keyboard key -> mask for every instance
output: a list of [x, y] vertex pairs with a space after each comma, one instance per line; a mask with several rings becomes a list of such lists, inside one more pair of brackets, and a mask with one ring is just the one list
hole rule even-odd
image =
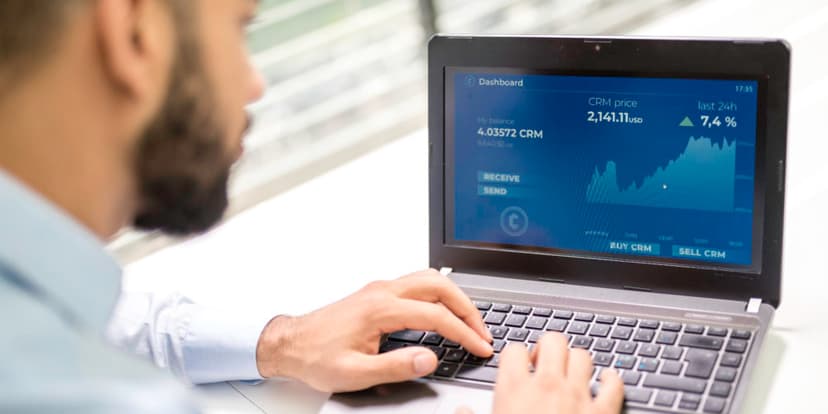
[[707, 333], [707, 335], [720, 337], [723, 337], [727, 336], [728, 330], [727, 328], [719, 327], [709, 327]]
[[588, 337], [584, 336], [577, 336], [573, 339], [571, 347], [572, 346], [574, 348], [589, 349], [592, 343], [593, 339], [593, 338]]
[[446, 349], [440, 347], [434, 346], [429, 346], [429, 349], [436, 354], [438, 360], [440, 360], [443, 356], [446, 350]]
[[482, 311], [486, 311], [490, 309], [492, 307], [492, 303], [491, 302], [479, 301], [474, 301], [474, 303], [477, 308], [478, 309]]
[[656, 339], [656, 343], [669, 345], [673, 345], [676, 341], [678, 335], [676, 332], [662, 331], [658, 334]]
[[564, 310], [556, 310], [554, 314], [554, 318], [559, 319], [564, 319], [568, 320], [572, 318], [573, 316], [573, 312]]
[[613, 330], [611, 337], [614, 339], [618, 339], [627, 340], [632, 336], [633, 329], [629, 327], [620, 326], [616, 326]]
[[647, 404], [651, 398], [653, 391], [649, 389], [639, 388], [625, 388], [624, 392], [625, 396], [625, 400], [629, 402], [635, 402], [645, 404]]
[[641, 372], [631, 371], [624, 371], [621, 375], [622, 380], [625, 385], [634, 386], [638, 384], [642, 376]]
[[431, 345], [436, 346], [440, 344], [442, 342], [443, 338], [441, 335], [435, 332], [430, 332], [425, 335], [425, 336], [422, 341], [422, 344], [427, 345]]
[[597, 315], [596, 317], [596, 321], [597, 323], [606, 324], [614, 324], [616, 320], [616, 317], [611, 315]]
[[727, 342], [726, 350], [727, 352], [738, 353], [744, 353], [747, 348], [747, 341], [740, 339], [732, 339]]
[[508, 334], [509, 330], [509, 328], [498, 326], [493, 326], [489, 329], [491, 334], [494, 339], [503, 339]]
[[722, 366], [733, 367], [739, 367], [742, 360], [742, 356], [738, 354], [730, 353], [725, 352], [723, 355], [720, 363]]
[[459, 348], [460, 346], [461, 345], [457, 342], [446, 339], [443, 343], [442, 346], [446, 348]]
[[697, 334], [702, 334], [704, 331], [704, 326], [696, 324], [689, 324], [687, 325], [686, 325], [684, 330], [686, 333]]
[[465, 357], [467, 353], [461, 349], [451, 349], [446, 352], [444, 357], [444, 361], [451, 362], [462, 362]]
[[618, 321], [618, 325], [622, 326], [635, 327], [638, 323], [637, 319], [633, 318], [619, 318]]
[[456, 374], [456, 378], [486, 382], [490, 383], [494, 383], [496, 379], [497, 369], [493, 367], [484, 366], [482, 367], [473, 367], [464, 365]]
[[706, 381], [696, 379], [680, 377], [668, 375], [652, 374], [648, 374], [644, 380], [643, 385], [647, 387], [665, 389], [679, 391], [683, 391], [687, 393], [703, 393], [706, 387]]
[[552, 309], [548, 308], [541, 307], [539, 308], [535, 308], [533, 314], [533, 315], [543, 317], [550, 317], [552, 314]]
[[719, 414], [723, 412], [726, 400], [719, 398], [712, 397], [708, 397], [705, 403], [703, 410], [706, 413], [715, 414]]
[[523, 315], [511, 314], [513, 315], [509, 315], [505, 321], [505, 325], [507, 326], [514, 327], [518, 327], [518, 328], [522, 327], [525, 322], [527, 318], [527, 317]]
[[580, 312], [574, 315], [574, 319], [578, 321], [588, 322], [592, 322], [594, 318], [594, 314], [590, 313], [586, 313]]
[[568, 322], [565, 320], [557, 319], [556, 319], [549, 321], [549, 322], [546, 329], [549, 331], [553, 331], [562, 332], [567, 328]]
[[680, 409], [691, 410], [695, 411], [698, 407], [701, 401], [701, 395], [684, 393], [681, 398], [678, 406]]
[[490, 358], [484, 358], [468, 353], [465, 359], [465, 364], [468, 365], [484, 365], [487, 361]]
[[587, 323], [581, 322], [576, 321], [571, 323], [567, 332], [571, 334], [582, 335], [586, 333], [589, 326]]
[[615, 341], [608, 339], [598, 339], [595, 343], [593, 350], [598, 351], [604, 351], [608, 352], [612, 351], [613, 348], [615, 344]]
[[635, 334], [633, 338], [634, 341], [643, 342], [651, 342], [655, 334], [655, 331], [650, 329], [638, 329]]
[[607, 367], [611, 365], [613, 358], [612, 354], [607, 353], [603, 352], [596, 352], [593, 358], [593, 362], [595, 366], [600, 366]]
[[681, 358], [683, 352], [682, 348], [672, 346], [668, 346], [663, 348], [662, 359], [677, 360]]
[[679, 375], [683, 366], [682, 362], [674, 361], [664, 361], [660, 373], [668, 375]]
[[714, 396], [727, 398], [730, 394], [732, 388], [731, 384], [723, 382], [715, 381], [711, 386], [709, 394]]
[[623, 342], [619, 342], [616, 351], [616, 353], [623, 354], [633, 354], [637, 348], [638, 344], [632, 342], [622, 341]]
[[494, 354], [485, 364], [486, 366], [493, 367], [498, 367], [499, 365], [500, 358], [500, 354]]
[[437, 368], [433, 375], [441, 377], [452, 377], [460, 366], [456, 364], [443, 362]]
[[529, 334], [529, 330], [523, 329], [512, 329], [509, 334], [507, 338], [510, 341], [515, 341], [522, 342], [526, 340]]
[[508, 312], [512, 309], [512, 305], [508, 304], [494, 303], [492, 309], [493, 311], [502, 312]]
[[659, 364], [659, 360], [652, 358], [641, 358], [638, 364], [638, 371], [647, 372], [656, 372], [658, 368]]
[[615, 364], [615, 368], [632, 369], [636, 365], [637, 359], [636, 357], [628, 355], [619, 355], [616, 360]]
[[532, 311], [532, 307], [528, 306], [517, 305], [513, 307], [512, 312], [516, 314], [525, 315], [529, 315]]
[[685, 376], [707, 379], [709, 378], [714, 367], [718, 356], [718, 352], [699, 349], [689, 349], [685, 356], [685, 361], [689, 363], [685, 372]]
[[501, 352], [505, 346], [507, 342], [503, 340], [497, 339], [495, 339], [492, 345], [494, 352]]
[[611, 326], [607, 325], [599, 324], [594, 324], [592, 328], [589, 333], [590, 336], [599, 337], [607, 337], [610, 331]]
[[651, 344], [642, 344], [638, 351], [638, 355], [644, 357], [653, 357], [657, 356], [659, 352], [661, 347], [657, 345]]
[[537, 343], [544, 334], [544, 331], [531, 331], [531, 332], [527, 340], [530, 343]]
[[679, 342], [679, 345], [688, 347], [715, 350], [719, 350], [722, 348], [724, 341], [720, 338], [689, 334], [683, 334]]
[[731, 334], [731, 338], [742, 339], [750, 339], [751, 335], [751, 332], [747, 330], [738, 329], [733, 331]]
[[539, 330], [543, 330], [545, 327], [547, 322], [547, 318], [534, 316], [529, 318], [525, 326], [526, 328]]
[[425, 334], [425, 331], [411, 330], [405, 330], [399, 331], [393, 333], [388, 336], [388, 339], [401, 342], [419, 343]]
[[667, 331], [676, 332], [680, 331], [682, 327], [682, 323], [672, 322], [664, 322], [662, 325], [662, 330]]
[[485, 323], [492, 325], [500, 325], [503, 323], [507, 316], [507, 314], [502, 312], [492, 312], [484, 319]]
[[391, 351], [402, 348], [403, 348], [409, 345], [408, 344], [399, 342], [390, 341], [386, 341], [380, 346], [379, 353], [391, 352]]
[[717, 371], [715, 377], [716, 380], [719, 381], [733, 382], [735, 379], [738, 371], [734, 368], [728, 367], [720, 367]]
[[656, 329], [660, 326], [660, 322], [655, 320], [641, 320], [639, 323], [639, 327], [641, 328]]
[[675, 402], [677, 395], [677, 393], [673, 391], [659, 390], [654, 401], [655, 405], [666, 407], [672, 407]]

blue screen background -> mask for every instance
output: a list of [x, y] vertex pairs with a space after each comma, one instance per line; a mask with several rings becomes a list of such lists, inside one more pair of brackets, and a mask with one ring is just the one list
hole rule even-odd
[[547, 248], [555, 250], [670, 259], [675, 261], [752, 266], [754, 186], [758, 83], [753, 80], [694, 79], [515, 74], [505, 71], [453, 68], [447, 74], [453, 97], [453, 111], [448, 111], [453, 160], [447, 160], [453, 200], [453, 228], [447, 228], [449, 241]]

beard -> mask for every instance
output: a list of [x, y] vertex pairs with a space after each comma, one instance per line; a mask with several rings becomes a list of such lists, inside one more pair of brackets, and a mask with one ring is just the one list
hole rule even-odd
[[228, 182], [234, 158], [225, 148], [223, 137], [227, 130], [221, 123], [207, 77], [199, 65], [198, 45], [180, 38], [178, 58], [173, 66], [168, 92], [159, 112], [145, 129], [137, 144], [134, 163], [138, 194], [138, 210], [134, 218], [134, 227], [143, 230], [158, 230], [173, 235], [190, 235], [206, 231], [221, 219], [228, 205]]

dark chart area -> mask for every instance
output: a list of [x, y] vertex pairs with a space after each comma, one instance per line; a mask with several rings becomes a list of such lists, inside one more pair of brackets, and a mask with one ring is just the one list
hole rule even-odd
[[453, 158], [448, 165], [453, 192], [446, 195], [453, 201], [447, 239], [457, 243], [505, 245], [566, 251], [668, 259], [677, 262], [708, 263], [747, 267], [752, 265], [758, 81], [746, 80], [651, 78], [616, 76], [526, 75], [493, 70], [450, 68], [447, 74], [449, 100], [447, 140], [452, 147]]

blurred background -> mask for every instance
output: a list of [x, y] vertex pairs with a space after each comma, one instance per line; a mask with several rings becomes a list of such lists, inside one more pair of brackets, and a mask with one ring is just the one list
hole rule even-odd
[[[787, 38], [794, 47], [793, 99], [791, 109], [790, 174], [807, 174], [828, 179], [828, 168], [813, 147], [821, 136], [811, 133], [828, 110], [828, 55], [823, 40], [828, 38], [828, 0], [560, 0], [262, 0], [260, 13], [249, 29], [249, 47], [255, 63], [268, 82], [264, 98], [250, 107], [257, 121], [245, 143], [246, 153], [235, 168], [231, 186], [230, 216], [379, 147], [426, 127], [426, 42], [432, 33], [696, 36], [750, 36]], [[125, 263], [176, 241], [166, 237], [126, 230], [108, 246]], [[789, 189], [789, 203], [809, 199], [808, 188]]]

